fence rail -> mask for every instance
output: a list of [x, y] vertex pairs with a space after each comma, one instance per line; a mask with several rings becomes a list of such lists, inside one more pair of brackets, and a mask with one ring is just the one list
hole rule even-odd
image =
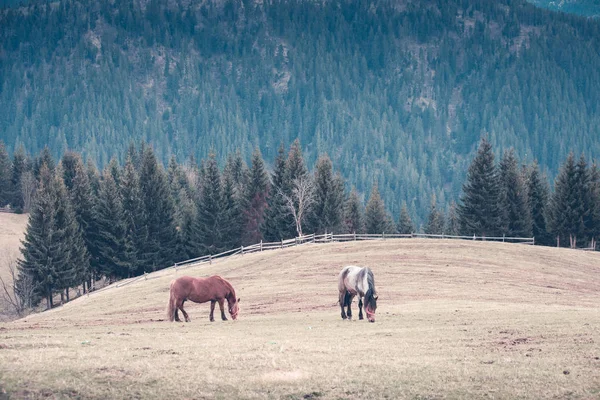
[[8, 207], [0, 207], [0, 213], [15, 213], [15, 210]]
[[142, 280], [147, 280], [156, 278], [182, 270], [192, 267], [207, 264], [211, 264], [215, 260], [269, 250], [282, 249], [305, 244], [314, 243], [344, 242], [351, 241], [407, 239], [416, 238], [447, 239], [489, 241], [498, 241], [531, 245], [535, 245], [535, 238], [511, 237], [489, 237], [467, 236], [443, 235], [421, 234], [417, 233], [407, 234], [365, 234], [361, 233], [341, 234], [326, 233], [318, 235], [313, 234], [300, 236], [292, 239], [282, 240], [278, 242], [262, 242], [247, 246], [243, 246], [217, 254], [203, 256], [175, 263], [173, 266], [150, 273], [145, 273], [140, 276], [119, 281], [87, 294], [87, 296], [102, 292], [109, 289], [122, 287], [136, 282]]

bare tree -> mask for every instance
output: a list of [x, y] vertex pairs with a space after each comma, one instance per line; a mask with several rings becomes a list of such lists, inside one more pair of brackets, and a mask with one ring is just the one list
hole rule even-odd
[[302, 225], [307, 214], [310, 209], [316, 201], [314, 186], [314, 182], [310, 176], [301, 176], [301, 177], [294, 179], [292, 183], [292, 190], [291, 197], [279, 189], [280, 194], [285, 201], [287, 209], [293, 217], [296, 225], [296, 229], [299, 236], [303, 236]]
[[33, 304], [32, 304], [35, 293], [35, 285], [31, 276], [25, 275], [20, 276], [16, 267], [17, 263], [14, 257], [6, 256], [6, 264], [8, 268], [9, 278], [4, 278], [0, 275], [0, 298], [13, 309], [18, 316], [23, 316], [26, 310], [32, 308]]
[[21, 192], [23, 200], [23, 212], [28, 213], [31, 207], [36, 190], [36, 179], [31, 171], [27, 171], [22, 175], [21, 180]]

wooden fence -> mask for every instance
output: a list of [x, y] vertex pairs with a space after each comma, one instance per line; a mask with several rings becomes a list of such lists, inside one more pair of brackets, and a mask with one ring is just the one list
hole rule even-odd
[[98, 290], [91, 292], [91, 294], [98, 293], [108, 289], [122, 287], [141, 280], [148, 280], [171, 274], [176, 274], [180, 271], [192, 267], [205, 264], [211, 264], [216, 260], [238, 255], [242, 255], [270, 250], [286, 248], [311, 243], [322, 243], [356, 241], [371, 240], [386, 240], [420, 238], [445, 239], [489, 241], [496, 241], [516, 243], [531, 245], [535, 244], [534, 238], [510, 237], [488, 237], [443, 235], [420, 234], [416, 233], [410, 234], [364, 234], [360, 233], [346, 234], [339, 234], [328, 233], [319, 235], [312, 234], [276, 242], [262, 242], [248, 246], [243, 246], [217, 254], [204, 256], [175, 263], [173, 266], [137, 277], [126, 279], [104, 287]]

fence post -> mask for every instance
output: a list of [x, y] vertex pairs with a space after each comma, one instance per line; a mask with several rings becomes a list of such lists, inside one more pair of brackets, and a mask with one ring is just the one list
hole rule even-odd
[[209, 264], [212, 264], [212, 256], [213, 255], [209, 254]]
[[263, 249], [263, 242], [261, 239], [260, 244], [260, 250], [262, 253]]
[[295, 237], [295, 241], [294, 245], [296, 246], [298, 243], [298, 237]]
[[473, 238], [473, 240], [476, 240], [476, 237], [474, 233]]
[[385, 240], [385, 232], [382, 232], [382, 239]]
[[147, 272], [144, 272], [144, 279], [147, 280], [147, 276], [148, 276]]
[[241, 254], [244, 255], [244, 248], [245, 247], [241, 246]]
[[353, 235], [353, 240], [356, 241], [356, 233], [354, 230]]
[[281, 243], [280, 247], [282, 250], [283, 246], [283, 239], [281, 239]]
[[503, 234], [503, 240], [501, 241], [505, 242], [505, 234]]
[[535, 245], [535, 237], [532, 237], [532, 245]]

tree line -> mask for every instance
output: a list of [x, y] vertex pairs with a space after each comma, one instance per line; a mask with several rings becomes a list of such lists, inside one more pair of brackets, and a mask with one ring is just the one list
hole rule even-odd
[[[287, 152], [282, 144], [271, 168], [267, 166], [259, 150], [255, 149], [248, 166], [239, 151], [228, 155], [222, 169], [214, 152], [199, 163], [192, 158], [180, 165], [173, 156], [165, 169], [151, 147], [130, 145], [123, 166], [114, 158], [100, 172], [92, 161], [84, 162], [80, 154], [68, 150], [57, 163], [46, 148], [32, 160], [20, 149], [10, 157], [0, 141], [0, 203], [30, 214], [18, 268], [17, 291], [29, 294], [28, 304], [36, 304], [44, 298], [49, 308], [57, 292], [68, 302], [71, 287], [85, 291], [94, 290], [95, 283], [101, 276], [113, 281], [169, 267], [175, 262], [207, 254], [213, 254], [262, 241], [278, 241], [306, 233], [412, 233], [418, 231], [405, 203], [396, 221], [389, 212], [375, 183], [365, 205], [361, 194], [354, 188], [347, 190], [347, 183], [327, 155], [321, 155], [311, 169], [306, 164], [299, 140], [295, 140]], [[595, 163], [590, 167], [582, 155], [576, 163], [573, 153], [569, 155], [556, 179], [553, 192], [537, 164], [521, 165], [512, 149], [505, 151], [499, 163], [495, 162], [491, 144], [484, 137], [469, 169], [458, 203], [442, 204], [432, 195], [427, 221], [421, 229], [429, 234], [535, 237], [536, 244], [595, 247], [600, 230], [600, 174]]]

